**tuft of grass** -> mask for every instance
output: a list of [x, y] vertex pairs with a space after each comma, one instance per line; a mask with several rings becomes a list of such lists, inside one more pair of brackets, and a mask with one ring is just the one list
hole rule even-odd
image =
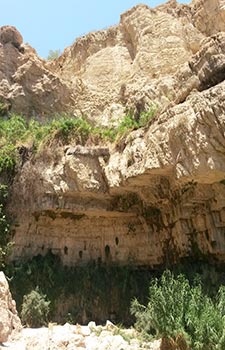
[[155, 116], [157, 112], [158, 108], [156, 104], [151, 104], [151, 105], [147, 111], [145, 111], [141, 112], [139, 120], [139, 127], [145, 127]]
[[137, 129], [141, 127], [145, 127], [149, 122], [156, 115], [157, 109], [157, 105], [153, 104], [151, 104], [151, 105], [147, 111], [142, 111], [139, 116], [140, 117], [135, 117], [134, 113], [130, 112], [122, 119], [120, 123], [116, 129], [116, 135], [120, 136], [128, 132], [129, 131]]

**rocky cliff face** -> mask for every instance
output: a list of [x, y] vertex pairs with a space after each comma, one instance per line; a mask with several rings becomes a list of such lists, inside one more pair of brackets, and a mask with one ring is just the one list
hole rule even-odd
[[[23, 39], [15, 28], [2, 27], [0, 35], [1, 45], [0, 49], [1, 83], [0, 95], [2, 100], [10, 110], [24, 113], [29, 116], [33, 114], [42, 116], [61, 111], [73, 112], [77, 115], [85, 115], [101, 124], [106, 124], [121, 117], [127, 110], [136, 108], [141, 104], [142, 108], [147, 108], [152, 101], [157, 101], [160, 106], [166, 106], [176, 98], [176, 83], [173, 76], [179, 67], [189, 60], [193, 54], [199, 50], [202, 40], [206, 35], [213, 34], [209, 29], [208, 23], [214, 28], [219, 28], [215, 32], [223, 30], [223, 8], [216, 1], [211, 12], [211, 1], [203, 6], [200, 1], [195, 2], [189, 6], [179, 4], [174, 1], [170, 1], [166, 4], [153, 9], [145, 5], [139, 5], [121, 15], [120, 23], [116, 26], [103, 31], [92, 33], [78, 39], [71, 47], [67, 48], [59, 59], [53, 62], [47, 62], [39, 58], [33, 49], [22, 43]], [[202, 25], [202, 17], [206, 24]]]
[[0, 322], [0, 343], [6, 342], [8, 339], [8, 337], [14, 335], [20, 331], [21, 331], [22, 327], [21, 322], [17, 314], [16, 305], [14, 300], [12, 300], [12, 297], [10, 292], [8, 283], [4, 274], [1, 270], [0, 272], [0, 315], [1, 313]]
[[60, 255], [64, 263], [69, 265], [91, 260], [112, 261], [125, 264], [129, 261], [136, 264], [153, 266], [164, 263], [166, 259], [177, 261], [179, 258], [197, 254], [210, 255], [225, 260], [224, 242], [225, 222], [224, 199], [225, 191], [224, 180], [225, 148], [224, 137], [224, 101], [223, 96], [224, 82], [201, 93], [196, 93], [189, 97], [187, 101], [164, 112], [146, 131], [142, 130], [135, 131], [128, 136], [123, 145], [123, 150], [112, 150], [109, 159], [106, 160], [101, 148], [92, 148], [74, 147], [58, 150], [58, 159], [52, 157], [46, 162], [41, 159], [26, 163], [14, 182], [13, 210], [17, 219], [15, 257], [43, 254], [50, 249], [56, 254]]
[[42, 116], [51, 113], [67, 111], [71, 111], [71, 106], [73, 103], [73, 94], [70, 88], [64, 83], [46, 67], [46, 62], [37, 56], [36, 51], [27, 44], [23, 44], [23, 40], [21, 34], [13, 27], [5, 26], [0, 28], [0, 89], [1, 115], [9, 111], [24, 114], [28, 116]]
[[67, 111], [80, 115], [86, 115], [97, 124], [106, 125], [114, 123], [131, 109], [137, 113], [148, 109], [152, 102], [158, 104], [158, 114], [147, 126], [132, 132], [117, 145], [91, 146], [68, 145], [64, 147], [57, 145], [25, 162], [15, 177], [9, 209], [15, 219], [14, 232], [15, 247], [11, 259], [29, 258], [38, 254], [45, 255], [49, 250], [58, 255], [65, 265], [83, 264], [91, 260], [124, 264], [130, 263], [155, 267], [167, 262], [172, 263], [189, 256], [204, 257], [225, 261], [225, 101], [224, 88], [225, 66], [224, 1], [195, 0], [189, 5], [182, 5], [173, 0], [154, 9], [140, 4], [122, 15], [119, 25], [100, 32], [92, 33], [79, 39], [55, 61], [49, 62], [40, 59], [33, 50], [19, 41], [19, 47], [11, 39], [5, 42], [1, 37], [5, 29], [0, 32], [0, 62], [2, 82], [0, 89], [2, 100], [11, 110], [43, 116], [55, 111]]

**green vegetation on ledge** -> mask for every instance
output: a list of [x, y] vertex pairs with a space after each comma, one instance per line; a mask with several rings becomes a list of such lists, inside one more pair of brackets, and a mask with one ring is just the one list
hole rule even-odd
[[147, 112], [142, 112], [137, 120], [131, 112], [123, 118], [117, 127], [96, 127], [82, 117], [74, 117], [65, 114], [57, 115], [55, 117], [43, 120], [30, 119], [26, 120], [24, 117], [13, 114], [6, 118], [0, 118], [0, 174], [4, 172], [13, 174], [18, 158], [18, 151], [22, 145], [28, 146], [32, 152], [37, 151], [41, 143], [51, 144], [55, 140], [59, 144], [66, 144], [73, 142], [84, 146], [89, 139], [94, 144], [105, 142], [113, 142], [118, 138], [132, 130], [145, 126], [154, 116], [156, 112], [156, 106], [153, 104]]

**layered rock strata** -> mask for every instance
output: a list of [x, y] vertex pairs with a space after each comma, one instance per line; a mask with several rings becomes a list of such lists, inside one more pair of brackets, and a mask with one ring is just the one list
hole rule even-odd
[[[195, 0], [189, 5], [182, 5], [173, 0], [153, 9], [145, 5], [138, 5], [121, 15], [119, 24], [106, 30], [91, 33], [77, 39], [72, 46], [67, 48], [59, 59], [50, 62], [39, 58], [34, 49], [23, 43], [22, 35], [13, 27], [5, 26], [0, 29], [0, 99], [3, 109], [3, 113], [8, 110], [24, 114], [28, 117], [33, 116], [41, 118], [59, 112], [67, 112], [76, 115], [84, 115], [94, 122], [103, 125], [116, 123], [127, 111], [148, 109], [152, 102], [157, 103], [159, 109], [167, 107], [172, 102], [177, 103], [177, 92], [182, 82], [176, 74], [181, 69], [184, 73], [184, 79], [189, 75], [188, 64], [194, 54], [204, 47], [204, 39], [211, 35], [224, 31], [224, 1], [206, 0], [208, 1]], [[194, 88], [198, 88], [194, 77], [186, 87], [188, 93]], [[181, 100], [185, 98], [185, 94], [181, 96]]]
[[105, 157], [105, 149], [97, 148], [60, 148], [45, 163], [41, 157], [35, 161], [26, 163], [14, 181], [13, 204], [12, 211], [17, 218], [15, 239], [16, 243], [15, 258], [22, 256], [31, 257], [38, 254], [44, 254], [50, 249], [61, 257], [63, 262], [68, 265], [86, 262], [90, 260], [111, 261], [125, 264], [129, 261], [139, 265], [148, 265], [153, 266], [164, 263], [166, 259], [174, 260], [196, 254], [209, 255], [221, 260], [225, 258], [224, 242], [225, 226], [225, 204], [224, 200], [225, 190], [224, 182], [225, 176], [225, 118], [224, 81], [207, 90], [194, 93], [183, 103], [170, 108], [151, 124], [147, 130], [140, 129], [128, 135], [120, 150], [110, 150], [110, 157]]
[[[138, 5], [121, 16], [119, 25], [104, 31], [89, 34], [79, 39], [55, 62], [45, 62], [37, 57], [35, 52], [26, 55], [27, 46], [22, 53], [9, 42], [2, 45], [0, 53], [13, 52], [12, 59], [0, 65], [13, 93], [16, 84], [27, 91], [21, 101], [16, 94], [12, 99], [3, 94], [6, 101], [11, 103], [11, 108], [20, 111], [24, 108], [30, 108], [26, 102], [27, 93], [33, 100], [34, 112], [49, 113], [54, 109], [71, 111], [76, 114], [88, 115], [89, 119], [103, 125], [113, 123], [120, 119], [127, 110], [146, 111], [153, 101], [158, 107], [157, 114], [146, 127], [133, 131], [116, 145], [94, 146], [81, 146], [74, 144], [46, 149], [25, 162], [16, 175], [13, 185], [9, 209], [14, 219], [14, 235], [15, 247], [11, 259], [30, 258], [39, 254], [44, 255], [49, 251], [60, 256], [63, 263], [67, 265], [85, 264], [90, 261], [125, 264], [144, 265], [155, 267], [168, 262], [173, 263], [190, 256], [211, 258], [221, 262], [225, 260], [225, 99], [224, 91], [225, 63], [224, 1], [196, 0], [189, 5], [182, 5], [172, 1], [153, 9], [145, 5]], [[11, 70], [6, 77], [7, 67]]]

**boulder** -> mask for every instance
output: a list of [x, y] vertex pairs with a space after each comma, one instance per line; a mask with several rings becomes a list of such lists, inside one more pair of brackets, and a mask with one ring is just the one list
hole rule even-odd
[[0, 28], [0, 41], [3, 45], [9, 43], [10, 43], [16, 47], [16, 48], [20, 48], [20, 47], [23, 42], [23, 38], [22, 36], [16, 28], [12, 26], [3, 26], [1, 27]]

